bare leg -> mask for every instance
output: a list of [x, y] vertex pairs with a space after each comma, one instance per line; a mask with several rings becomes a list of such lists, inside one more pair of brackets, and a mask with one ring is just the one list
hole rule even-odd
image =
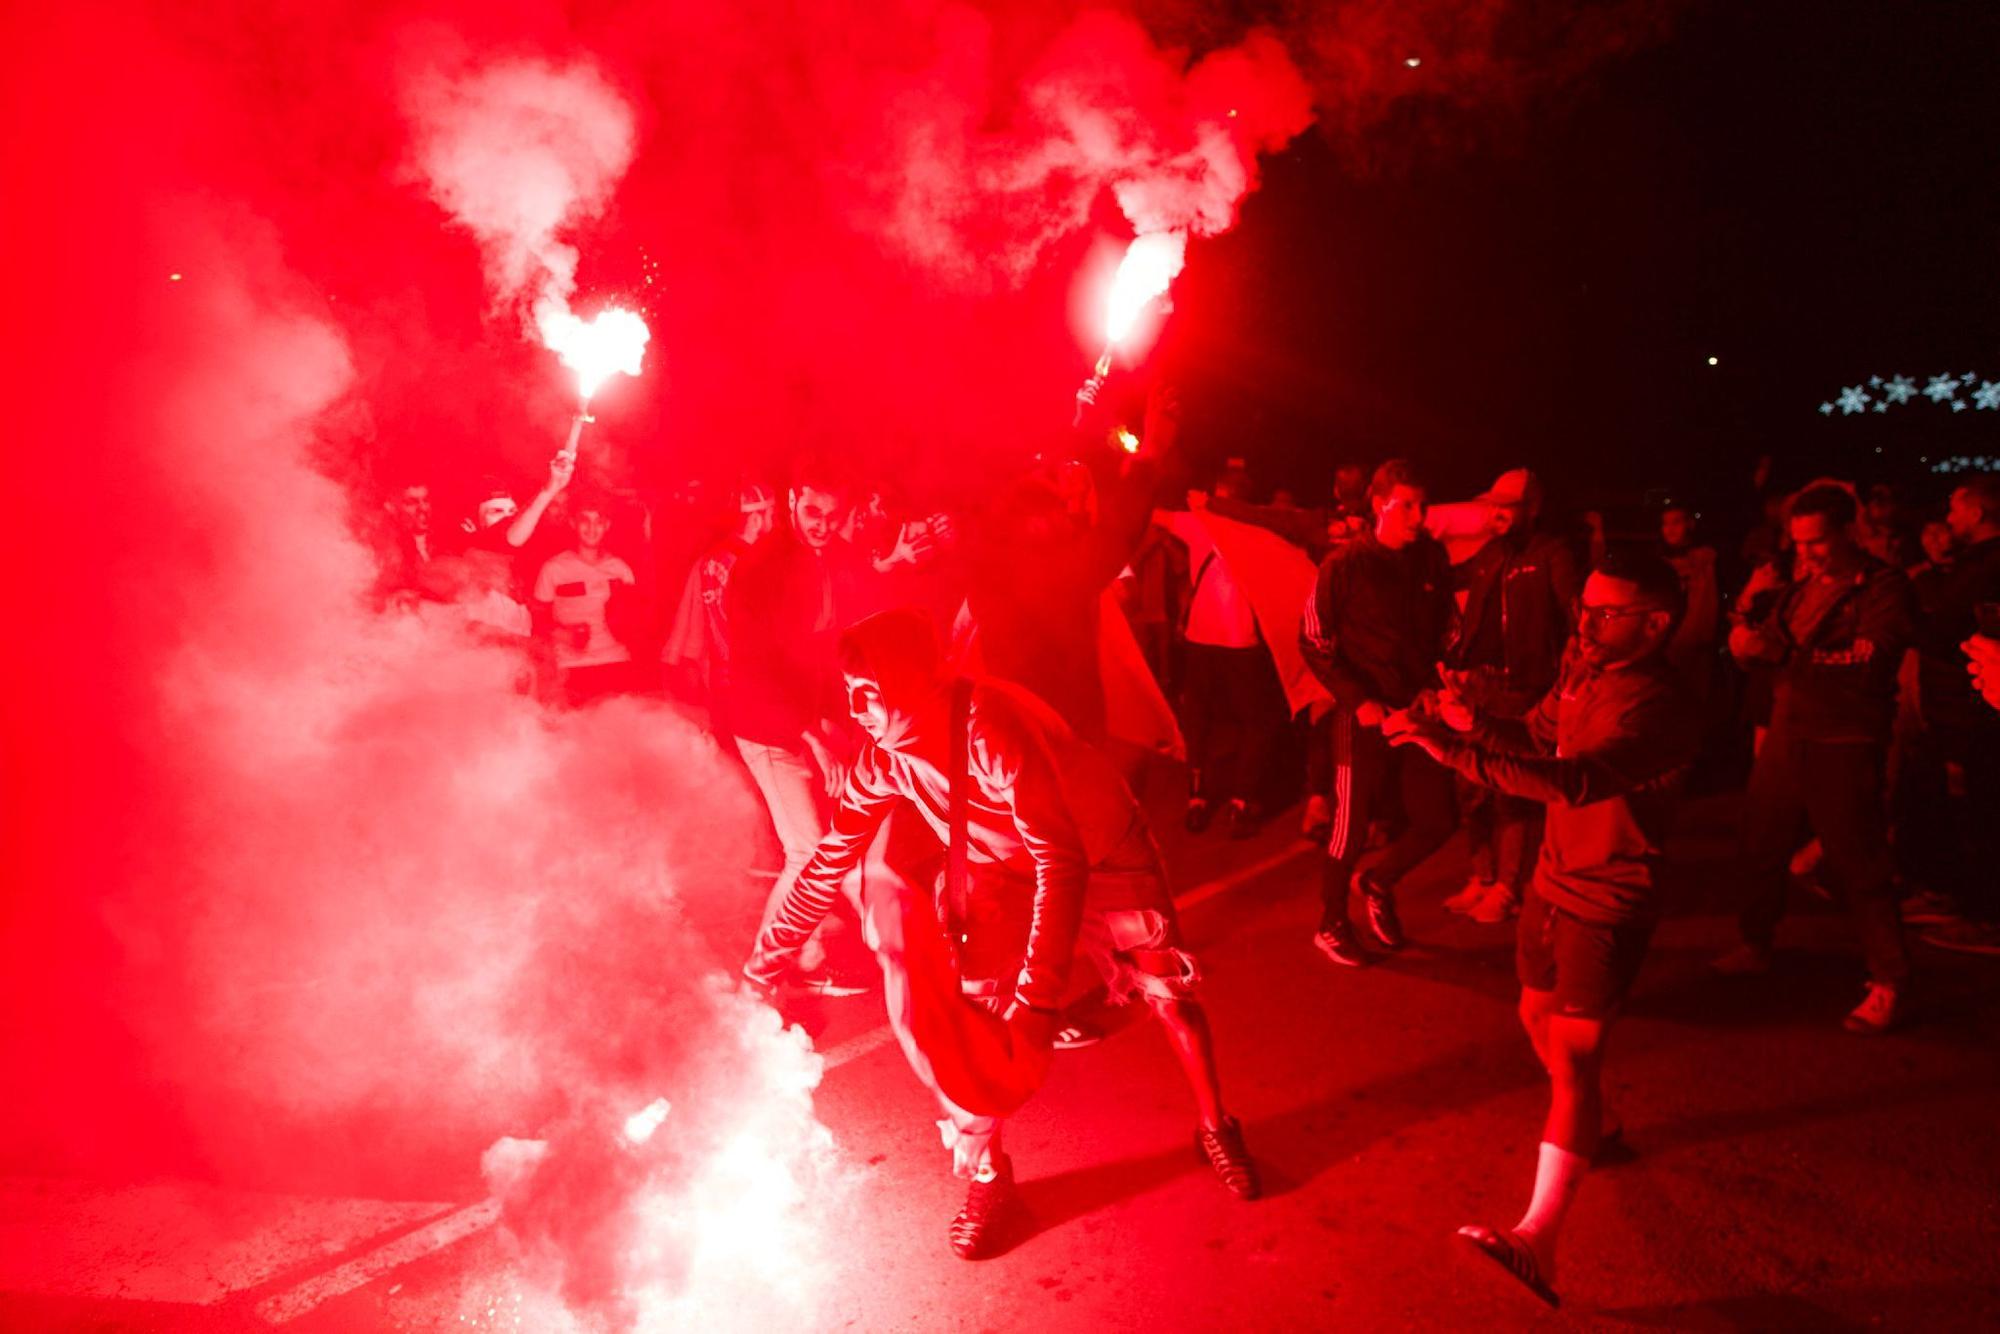
[[1603, 1048], [1608, 1026], [1606, 1021], [1551, 1014], [1547, 1024], [1547, 1063], [1552, 1083], [1552, 1101], [1543, 1139], [1588, 1160], [1596, 1151], [1603, 1113], [1600, 1079]]
[[1203, 1007], [1192, 999], [1171, 1000], [1148, 998], [1148, 1003], [1175, 1051], [1196, 1102], [1202, 1125], [1209, 1130], [1220, 1128], [1225, 1116], [1216, 1068], [1211, 1031]]
[[1554, 1009], [1553, 993], [1523, 987], [1519, 998], [1518, 1011], [1520, 1019], [1538, 1059], [1546, 1072], [1550, 1071], [1550, 1058], [1548, 1050], [1548, 1020]]

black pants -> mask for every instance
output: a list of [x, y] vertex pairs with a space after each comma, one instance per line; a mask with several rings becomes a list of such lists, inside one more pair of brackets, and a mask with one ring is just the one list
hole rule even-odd
[[1348, 885], [1355, 863], [1365, 849], [1369, 825], [1393, 791], [1399, 792], [1406, 826], [1371, 869], [1372, 882], [1387, 891], [1451, 837], [1455, 824], [1456, 808], [1452, 774], [1416, 747], [1390, 747], [1378, 730], [1358, 724], [1350, 711], [1338, 710], [1333, 721], [1334, 764], [1333, 829], [1322, 865], [1323, 921], [1345, 921]]
[[1909, 962], [1895, 892], [1885, 816], [1886, 749], [1879, 743], [1797, 741], [1776, 733], [1768, 735], [1753, 767], [1746, 796], [1743, 857], [1751, 882], [1751, 896], [1740, 915], [1743, 938], [1753, 946], [1769, 949], [1785, 911], [1789, 860], [1808, 824], [1823, 846], [1823, 877], [1852, 917], [1873, 981], [1896, 984], [1909, 975]]
[[1215, 801], [1258, 800], [1267, 783], [1269, 764], [1285, 718], [1281, 690], [1269, 652], [1261, 644], [1243, 648], [1228, 648], [1188, 642], [1185, 649], [1182, 725], [1190, 769], [1191, 795]]
[[1956, 871], [1949, 888], [1961, 912], [1974, 919], [2000, 922], [2000, 859], [2000, 729], [1981, 714], [1966, 725], [1935, 724], [1929, 731], [1941, 762], [1957, 767], [1963, 780], [1963, 797], [1953, 814], [1946, 836], [1951, 842], [1946, 855]]

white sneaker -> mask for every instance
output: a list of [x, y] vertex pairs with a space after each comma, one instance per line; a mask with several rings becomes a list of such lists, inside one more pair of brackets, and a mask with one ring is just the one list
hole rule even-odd
[[1451, 912], [1469, 915], [1476, 905], [1497, 887], [1497, 882], [1474, 876], [1468, 880], [1462, 889], [1444, 901], [1443, 906]]
[[1896, 985], [1870, 982], [1866, 995], [1859, 1005], [1845, 1017], [1844, 1026], [1849, 1032], [1864, 1035], [1880, 1035], [1894, 1027], [1898, 1019], [1899, 991]]
[[1490, 886], [1486, 894], [1471, 905], [1466, 915], [1476, 923], [1491, 925], [1499, 924], [1513, 919], [1518, 912], [1519, 902], [1512, 888], [1502, 883], [1495, 883]]

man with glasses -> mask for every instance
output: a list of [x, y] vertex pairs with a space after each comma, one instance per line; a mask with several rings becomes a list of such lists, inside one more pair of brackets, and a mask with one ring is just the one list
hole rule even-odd
[[1524, 1216], [1511, 1228], [1465, 1226], [1460, 1236], [1549, 1305], [1559, 1304], [1554, 1286], [1557, 1231], [1601, 1142], [1609, 1135], [1600, 1082], [1605, 1040], [1636, 976], [1660, 910], [1657, 872], [1678, 789], [1699, 743], [1695, 717], [1663, 652], [1683, 608], [1679, 576], [1658, 554], [1612, 552], [1585, 581], [1576, 634], [1566, 651], [1558, 683], [1521, 722], [1476, 713], [1454, 693], [1430, 696], [1387, 720], [1383, 732], [1397, 746], [1414, 746], [1476, 783], [1546, 805], [1545, 839], [1516, 929], [1521, 1021], [1551, 1081], [1552, 1099], [1540, 1147], [1533, 1195]]

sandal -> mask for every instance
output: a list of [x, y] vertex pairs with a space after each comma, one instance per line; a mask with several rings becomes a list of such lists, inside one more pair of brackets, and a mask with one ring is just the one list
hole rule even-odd
[[1458, 1229], [1457, 1235], [1499, 1266], [1511, 1277], [1551, 1308], [1560, 1308], [1560, 1297], [1543, 1277], [1535, 1253], [1510, 1229], [1493, 1229], [1478, 1225], [1468, 1225]]

